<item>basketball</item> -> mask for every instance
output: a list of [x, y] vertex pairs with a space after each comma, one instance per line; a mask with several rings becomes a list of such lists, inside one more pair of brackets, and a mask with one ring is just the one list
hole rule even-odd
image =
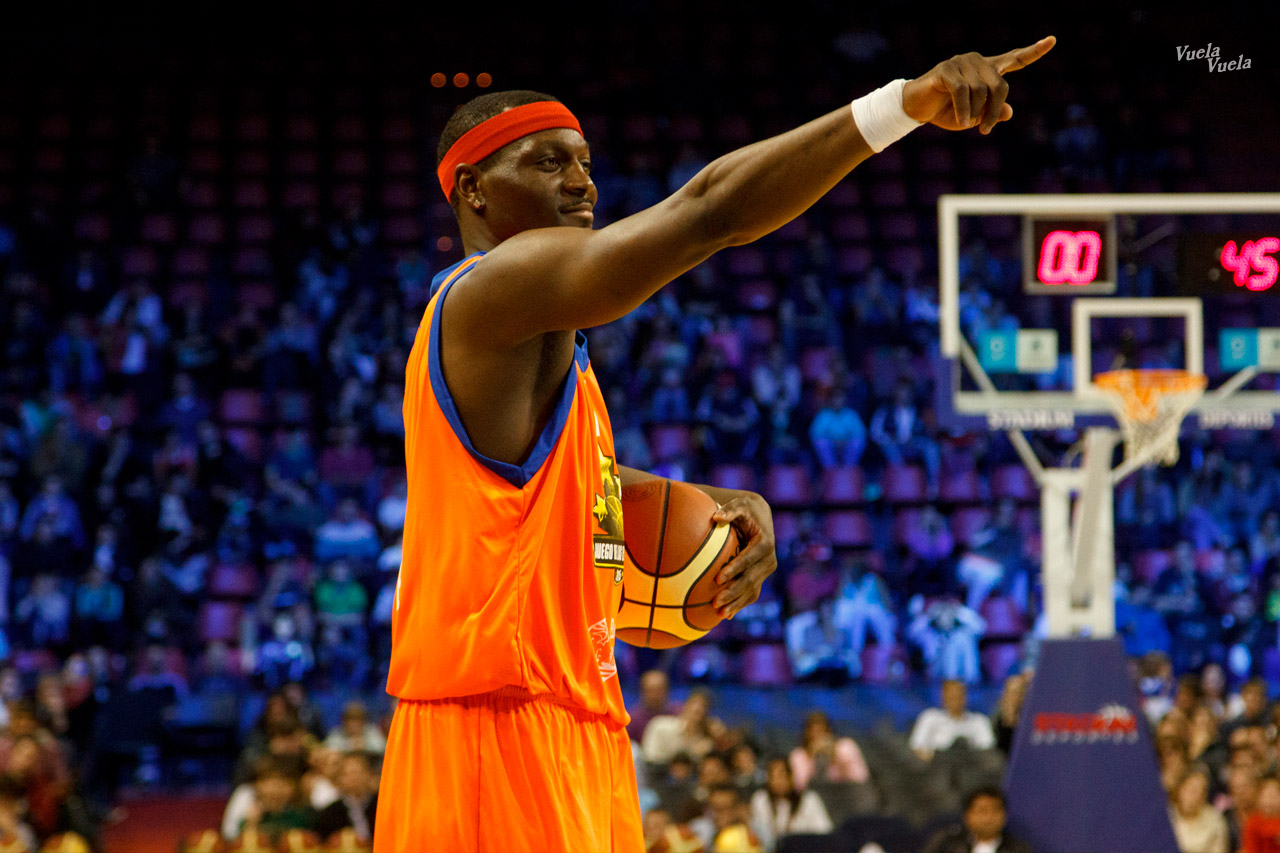
[[738, 553], [739, 541], [729, 524], [713, 524], [711, 517], [719, 507], [713, 498], [689, 484], [657, 478], [622, 488], [625, 548], [622, 600], [616, 619], [616, 637], [631, 645], [652, 648], [668, 648], [684, 645], [702, 637], [722, 620], [712, 602], [723, 587], [714, 580], [720, 569]]

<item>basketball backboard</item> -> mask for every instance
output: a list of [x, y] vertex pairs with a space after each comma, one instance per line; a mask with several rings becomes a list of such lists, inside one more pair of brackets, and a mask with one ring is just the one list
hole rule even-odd
[[1277, 381], [1280, 364], [1280, 194], [1022, 195], [942, 196], [939, 201], [939, 266], [942, 374], [937, 409], [945, 425], [970, 429], [1059, 430], [1114, 423], [1109, 402], [1092, 381], [1098, 373], [1117, 368], [1177, 368], [1208, 376], [1207, 390], [1187, 421], [1203, 429], [1269, 429], [1280, 405]]

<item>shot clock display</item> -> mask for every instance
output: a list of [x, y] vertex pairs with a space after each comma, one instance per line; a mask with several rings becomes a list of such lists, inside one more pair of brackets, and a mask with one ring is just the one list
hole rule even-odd
[[1110, 294], [1116, 291], [1116, 244], [1113, 217], [1098, 217], [1048, 218], [1025, 216], [1023, 220], [1023, 250], [1024, 292], [1031, 294], [1047, 294], [1060, 293], [1068, 295]]
[[1280, 226], [1271, 233], [1253, 232], [1225, 233], [1193, 233], [1179, 235], [1178, 287], [1182, 295], [1270, 294], [1280, 295]]

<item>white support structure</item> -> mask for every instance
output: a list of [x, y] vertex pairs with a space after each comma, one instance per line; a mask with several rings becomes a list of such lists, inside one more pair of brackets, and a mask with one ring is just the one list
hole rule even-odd
[[1115, 429], [1091, 428], [1086, 435], [1082, 467], [1045, 469], [1041, 483], [1041, 514], [1044, 602], [1048, 623], [1048, 636], [1057, 638], [1084, 635], [1099, 639], [1113, 636], [1115, 631], [1114, 588], [1114, 519], [1110, 461], [1119, 436]]

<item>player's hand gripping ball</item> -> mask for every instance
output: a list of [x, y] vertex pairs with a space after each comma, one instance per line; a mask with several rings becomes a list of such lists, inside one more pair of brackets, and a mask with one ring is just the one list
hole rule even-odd
[[717, 583], [718, 572], [739, 552], [739, 537], [728, 523], [714, 523], [712, 517], [719, 507], [714, 499], [689, 484], [656, 478], [623, 487], [622, 497], [625, 539], [622, 600], [616, 619], [616, 638], [636, 647], [665, 648], [685, 645], [705, 635], [723, 619], [714, 602], [718, 594], [730, 585]]

